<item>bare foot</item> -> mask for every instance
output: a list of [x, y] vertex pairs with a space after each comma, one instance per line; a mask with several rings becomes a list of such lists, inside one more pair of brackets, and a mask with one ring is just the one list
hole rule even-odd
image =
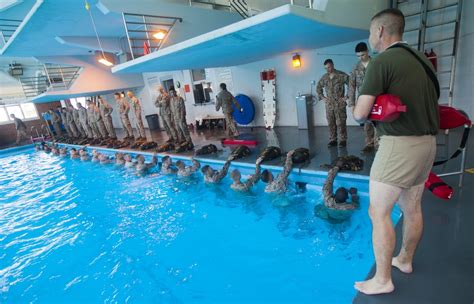
[[373, 295], [380, 294], [389, 293], [394, 291], [394, 286], [391, 280], [385, 283], [382, 283], [378, 282], [373, 278], [371, 279], [366, 281], [356, 282], [354, 286], [355, 290], [356, 289], [362, 293], [369, 295]]
[[412, 273], [413, 270], [412, 265], [411, 263], [403, 262], [397, 257], [393, 257], [395, 258], [392, 258], [392, 266], [396, 267], [397, 268], [402, 272], [407, 274]]

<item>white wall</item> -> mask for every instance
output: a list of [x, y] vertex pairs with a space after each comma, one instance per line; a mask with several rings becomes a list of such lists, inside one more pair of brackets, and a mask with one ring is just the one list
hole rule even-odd
[[474, 60], [473, 56], [474, 44], [474, 20], [472, 17], [474, 13], [474, 1], [467, 0], [469, 1], [463, 1], [463, 11], [460, 34], [460, 39], [456, 74], [454, 92], [454, 98], [453, 105], [466, 111], [472, 119], [474, 116]]

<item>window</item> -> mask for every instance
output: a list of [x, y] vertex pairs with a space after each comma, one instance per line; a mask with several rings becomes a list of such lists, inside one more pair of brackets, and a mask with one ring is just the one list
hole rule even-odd
[[17, 118], [24, 119], [34, 119], [39, 117], [36, 110], [36, 106], [32, 103], [21, 103], [23, 104], [18, 104], [0, 105], [0, 123], [6, 123], [12, 121], [10, 114], [14, 114]]
[[10, 120], [4, 107], [0, 107], [0, 123], [8, 122]]
[[11, 114], [14, 114], [17, 118], [24, 119], [24, 117], [21, 109], [19, 105], [16, 105], [12, 106], [7, 106], [6, 108], [9, 118]]
[[37, 118], [38, 116], [35, 105], [32, 103], [25, 103], [20, 105], [21, 109], [22, 109], [23, 113], [25, 119]]
[[77, 98], [71, 98], [69, 99], [72, 106], [76, 108], [77, 108], [77, 103], [81, 103], [82, 105], [82, 106], [86, 107], [86, 98], [84, 97], [79, 97]]

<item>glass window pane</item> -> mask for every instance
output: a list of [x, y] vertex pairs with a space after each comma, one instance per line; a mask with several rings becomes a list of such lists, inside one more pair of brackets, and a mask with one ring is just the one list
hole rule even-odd
[[23, 111], [24, 117], [25, 118], [36, 118], [38, 117], [35, 105], [32, 103], [24, 103], [20, 105]]
[[4, 107], [0, 107], [0, 122], [7, 122], [11, 119], [9, 119], [6, 111]]
[[17, 118], [24, 119], [23, 113], [22, 112], [20, 106], [16, 105], [14, 106], [7, 106], [6, 108], [8, 115], [9, 119], [11, 114], [14, 114]]

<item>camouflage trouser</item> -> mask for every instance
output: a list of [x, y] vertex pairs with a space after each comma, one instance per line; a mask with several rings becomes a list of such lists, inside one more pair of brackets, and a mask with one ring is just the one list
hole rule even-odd
[[136, 122], [137, 126], [136, 127], [138, 131], [139, 135], [139, 137], [146, 138], [145, 131], [142, 119], [141, 112], [135, 112]]
[[72, 132], [70, 130], [69, 126], [65, 123], [63, 124], [64, 128], [64, 129], [68, 137], [72, 137]]
[[28, 137], [25, 129], [20, 129], [18, 130], [17, 131], [16, 144], [18, 145], [21, 141], [23, 138], [28, 139]]
[[374, 147], [377, 145], [378, 147], [378, 140], [376, 137], [375, 127], [373, 126], [372, 122], [368, 121], [364, 123], [365, 139], [365, 145], [370, 147]]
[[74, 122], [77, 129], [78, 133], [81, 137], [87, 137], [87, 133], [86, 132], [83, 128], [81, 123], [79, 119], [78, 121], [75, 120]]
[[347, 135], [346, 120], [347, 118], [346, 107], [336, 107], [326, 105], [326, 117], [328, 122], [329, 132], [329, 141], [337, 141], [337, 136], [339, 133], [339, 141], [347, 141]]
[[176, 128], [179, 138], [179, 142], [185, 141], [189, 143], [192, 143], [192, 139], [191, 139], [188, 127], [186, 123], [186, 119], [185, 118], [175, 117], [175, 124]]
[[224, 113], [226, 126], [226, 135], [232, 137], [239, 136], [239, 132], [237, 129], [237, 127], [233, 118], [232, 113]]
[[107, 138], [108, 136], [108, 135], [104, 122], [102, 120], [98, 120], [97, 122], [96, 120], [96, 126], [102, 138]]
[[172, 115], [162, 114], [160, 114], [160, 115], [162, 119], [163, 125], [168, 136], [173, 142], [176, 142], [178, 140], [178, 136], [172, 120]]
[[92, 138], [94, 137], [92, 131], [89, 126], [87, 122], [87, 121], [83, 120], [85, 121], [81, 121], [81, 124], [83, 129], [85, 133], [88, 138]]
[[110, 116], [106, 116], [104, 120], [105, 127], [107, 131], [110, 138], [116, 138], [116, 135], [114, 127], [113, 128], [112, 117]]
[[127, 135], [127, 137], [133, 137], [133, 132], [129, 118], [127, 114], [121, 114], [121, 119], [122, 123]]
[[61, 127], [59, 123], [53, 123], [53, 126], [57, 136], [61, 136], [63, 133], [61, 129]]
[[79, 135], [78, 131], [74, 122], [73, 121], [68, 124], [67, 124], [72, 136], [76, 138], [77, 137], [79, 137]]
[[93, 137], [94, 138], [96, 139], [101, 137], [98, 129], [97, 128], [96, 124], [94, 122], [90, 121], [88, 123], [89, 127], [91, 130]]

